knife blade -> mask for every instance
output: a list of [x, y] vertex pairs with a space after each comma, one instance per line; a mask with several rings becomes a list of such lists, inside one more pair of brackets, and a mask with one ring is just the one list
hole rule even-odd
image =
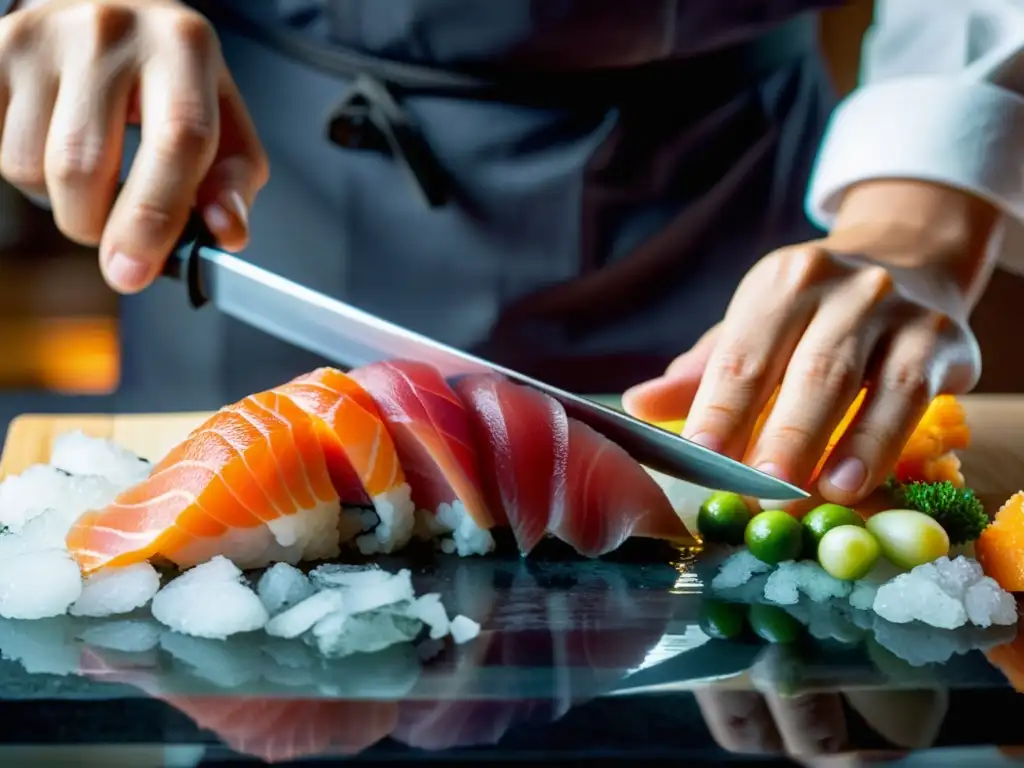
[[212, 239], [195, 216], [166, 263], [163, 276], [186, 283], [190, 303], [196, 310], [209, 302], [226, 315], [349, 369], [397, 357], [415, 360], [435, 366], [447, 379], [474, 373], [496, 373], [543, 392], [561, 403], [567, 415], [587, 424], [620, 446], [637, 461], [661, 473], [705, 487], [779, 501], [808, 498], [805, 491], [667, 431], [631, 417], [623, 413], [435, 341], [260, 268], [213, 246]]

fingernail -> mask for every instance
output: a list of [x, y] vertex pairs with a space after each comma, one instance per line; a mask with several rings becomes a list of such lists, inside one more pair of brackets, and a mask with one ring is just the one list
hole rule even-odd
[[237, 216], [241, 223], [247, 226], [249, 213], [248, 207], [240, 194], [236, 191], [232, 190], [225, 195], [225, 201], [227, 208], [233, 212]]
[[149, 278], [153, 269], [151, 263], [134, 258], [122, 253], [118, 252], [113, 254], [107, 263], [105, 271], [108, 279], [117, 290], [132, 291], [141, 289]]
[[783, 479], [783, 473], [780, 467], [774, 463], [770, 462], [766, 462], [756, 466], [756, 469], [766, 474], [779, 479]]
[[867, 477], [867, 471], [863, 462], [854, 456], [843, 460], [830, 472], [828, 479], [830, 484], [843, 491], [854, 492], [861, 488]]
[[689, 440], [713, 451], [720, 452], [723, 446], [723, 440], [719, 437], [711, 433], [704, 432], [700, 432], [686, 439]]
[[221, 195], [216, 202], [209, 205], [203, 210], [203, 215], [208, 227], [215, 233], [225, 233], [231, 230], [235, 220], [244, 226], [248, 226], [248, 211], [244, 201], [240, 194], [234, 191], [229, 191]]
[[208, 227], [215, 233], [223, 233], [228, 231], [231, 226], [231, 219], [225, 209], [218, 204], [211, 204], [204, 209], [203, 216]]

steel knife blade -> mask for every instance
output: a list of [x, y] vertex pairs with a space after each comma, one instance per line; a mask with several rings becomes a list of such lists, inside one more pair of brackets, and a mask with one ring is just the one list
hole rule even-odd
[[396, 357], [415, 360], [435, 366], [447, 379], [473, 373], [496, 373], [543, 392], [561, 403], [568, 415], [586, 424], [618, 444], [637, 461], [661, 473], [705, 487], [780, 501], [806, 498], [808, 494], [797, 487], [609, 407], [552, 386], [435, 341], [291, 281], [210, 245], [210, 240], [198, 223], [193, 222], [164, 267], [164, 276], [184, 282], [194, 309], [209, 303], [231, 317], [349, 369]]

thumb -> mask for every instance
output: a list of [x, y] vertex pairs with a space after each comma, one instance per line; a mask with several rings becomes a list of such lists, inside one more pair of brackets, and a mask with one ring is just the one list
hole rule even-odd
[[247, 245], [249, 237], [249, 212], [259, 191], [266, 184], [269, 175], [267, 159], [254, 127], [235, 85], [226, 74], [220, 99], [221, 121], [221, 136], [216, 157], [197, 193], [197, 205], [207, 226], [222, 248], [234, 251], [240, 250]]
[[687, 416], [701, 381], [705, 368], [717, 341], [720, 325], [715, 325], [704, 334], [690, 350], [673, 360], [662, 376], [631, 388], [623, 394], [623, 406], [628, 413], [641, 420], [658, 422], [682, 419]]

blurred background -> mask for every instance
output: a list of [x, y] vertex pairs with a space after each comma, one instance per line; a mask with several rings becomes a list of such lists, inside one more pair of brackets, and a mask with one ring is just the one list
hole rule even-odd
[[[0, 181], [0, 425], [18, 413], [33, 410], [81, 410], [79, 397], [89, 397], [90, 407], [99, 410], [117, 409], [126, 363], [121, 352], [120, 300], [104, 286], [97, 268], [95, 251], [71, 245], [57, 233], [47, 212], [36, 208]], [[978, 390], [988, 392], [1024, 392], [1024, 358], [1004, 317], [1014, 313], [1024, 291], [1024, 278], [1000, 271], [994, 278], [972, 321], [984, 353], [984, 374]], [[824, 13], [820, 26], [821, 40], [837, 90], [846, 93], [855, 86], [862, 35], [871, 21], [871, 0], [854, 0], [845, 7]]]

